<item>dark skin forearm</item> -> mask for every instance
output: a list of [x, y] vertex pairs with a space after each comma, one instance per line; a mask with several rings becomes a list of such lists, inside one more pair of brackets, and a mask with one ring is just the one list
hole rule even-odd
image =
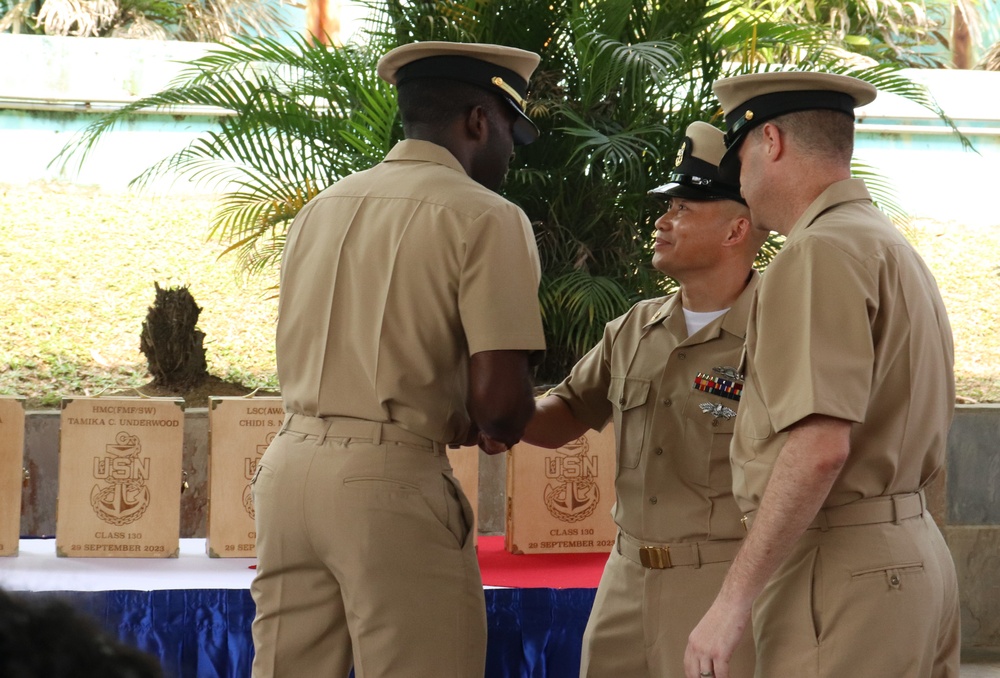
[[471, 355], [469, 367], [469, 381], [470, 385], [469, 408], [475, 430], [482, 436], [499, 442], [508, 448], [520, 440], [527, 424], [535, 410], [531, 376], [527, 351], [506, 351], [485, 351]]

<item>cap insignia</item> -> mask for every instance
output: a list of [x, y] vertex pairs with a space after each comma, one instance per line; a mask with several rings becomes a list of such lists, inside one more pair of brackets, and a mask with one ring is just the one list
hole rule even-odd
[[683, 160], [687, 144], [685, 140], [681, 145], [677, 153], [675, 160], [675, 166], [679, 166]]
[[745, 120], [749, 121], [753, 119], [754, 115], [753, 111], [751, 110], [747, 110], [744, 115]]

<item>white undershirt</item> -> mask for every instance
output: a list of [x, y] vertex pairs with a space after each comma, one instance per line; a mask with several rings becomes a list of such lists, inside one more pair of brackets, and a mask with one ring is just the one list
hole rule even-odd
[[717, 318], [728, 312], [729, 308], [720, 310], [707, 312], [697, 312], [683, 309], [689, 337], [697, 332]]

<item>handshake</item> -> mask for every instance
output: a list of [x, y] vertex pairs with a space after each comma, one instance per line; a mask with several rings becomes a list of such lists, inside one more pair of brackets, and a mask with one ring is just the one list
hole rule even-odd
[[481, 450], [487, 454], [492, 455], [500, 454], [509, 451], [510, 445], [502, 441], [492, 437], [480, 431], [474, 427], [463, 442], [451, 443], [447, 446], [452, 449], [457, 449], [463, 446], [467, 446], [476, 445]]
[[483, 433], [479, 433], [477, 442], [479, 449], [480, 449], [487, 454], [492, 455], [498, 454], [506, 452], [510, 449], [506, 443], [490, 437]]

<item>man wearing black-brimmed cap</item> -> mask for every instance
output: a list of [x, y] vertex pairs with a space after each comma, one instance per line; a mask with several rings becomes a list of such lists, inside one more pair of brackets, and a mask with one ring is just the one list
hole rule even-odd
[[851, 177], [855, 108], [875, 99], [875, 87], [848, 76], [801, 72], [776, 72], [722, 79], [713, 86], [726, 115], [728, 149], [721, 163], [724, 174], [739, 177], [755, 226], [787, 235], [787, 240], [762, 277], [747, 331], [746, 382], [732, 446], [734, 493], [749, 532], [714, 604], [691, 636], [685, 659], [688, 678], [729, 675], [728, 657], [752, 616], [759, 675], [837, 678], [933, 678], [958, 676], [960, 643], [957, 583], [951, 555], [927, 508], [924, 489], [942, 467], [954, 402], [952, 337], [944, 305], [934, 279], [917, 252], [873, 204], [864, 183]]
[[[567, 379], [539, 401], [523, 440], [542, 447], [556, 448], [614, 421], [617, 456], [615, 517], [619, 533], [602, 577], [584, 637], [580, 675], [586, 678], [683, 678], [683, 653], [689, 634], [713, 600], [743, 535], [729, 471], [729, 442], [740, 405], [742, 378], [738, 370], [752, 294], [760, 278], [751, 266], [766, 234], [752, 228], [737, 184], [723, 180], [716, 167], [725, 150], [721, 131], [704, 122], [691, 124], [668, 183], [649, 192], [663, 203], [664, 211], [656, 223], [652, 263], [657, 270], [679, 282], [680, 290], [673, 295], [639, 302], [623, 315], [607, 324], [602, 341], [578, 362]], [[754, 675], [753, 646], [748, 638], [733, 659], [733, 675], [742, 678]]]
[[379, 62], [378, 75], [396, 86], [406, 139], [395, 146], [381, 164], [338, 181], [305, 205], [290, 228], [282, 262], [276, 355], [286, 420], [261, 460], [252, 482], [256, 514], [258, 569], [251, 591], [255, 602], [253, 678], [346, 677], [353, 666], [359, 677], [468, 678], [485, 673], [486, 605], [475, 550], [473, 510], [454, 477], [445, 450], [449, 444], [479, 444], [492, 453], [516, 443], [534, 409], [528, 361], [545, 347], [538, 303], [539, 260], [529, 221], [520, 209], [498, 195], [515, 145], [532, 142], [539, 133], [524, 110], [528, 81], [540, 58], [534, 53], [502, 46], [433, 42], [407, 45], [388, 52]]

